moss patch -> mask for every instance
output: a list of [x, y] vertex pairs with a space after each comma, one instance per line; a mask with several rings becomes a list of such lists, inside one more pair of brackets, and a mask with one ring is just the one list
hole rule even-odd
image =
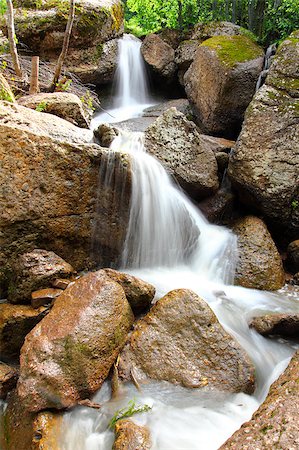
[[241, 63], [255, 59], [264, 55], [263, 50], [253, 42], [249, 38], [245, 36], [238, 36], [215, 36], [203, 42], [201, 45], [207, 47], [214, 49], [222, 63], [228, 67], [232, 68], [239, 63]]

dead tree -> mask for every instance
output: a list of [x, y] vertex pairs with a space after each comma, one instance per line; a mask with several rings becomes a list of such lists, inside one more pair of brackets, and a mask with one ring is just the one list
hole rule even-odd
[[14, 16], [12, 0], [6, 0], [7, 7], [6, 16], [6, 20], [8, 32], [9, 46], [10, 44], [10, 51], [12, 59], [14, 70], [16, 74], [19, 78], [23, 78], [23, 75], [19, 61], [16, 44], [16, 39], [14, 23]]

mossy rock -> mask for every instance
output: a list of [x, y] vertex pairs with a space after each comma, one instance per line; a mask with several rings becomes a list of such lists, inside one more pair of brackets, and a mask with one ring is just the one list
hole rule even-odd
[[263, 50], [250, 39], [244, 35], [238, 35], [234, 36], [215, 36], [203, 42], [201, 46], [209, 47], [215, 50], [219, 58], [224, 65], [230, 68], [234, 68], [237, 64], [256, 59], [263, 56]]

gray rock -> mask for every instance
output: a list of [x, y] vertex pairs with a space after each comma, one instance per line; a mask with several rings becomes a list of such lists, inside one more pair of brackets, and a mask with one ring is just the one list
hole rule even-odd
[[162, 38], [155, 34], [148, 34], [144, 40], [141, 47], [141, 52], [146, 62], [152, 70], [152, 71], [168, 81], [173, 81], [176, 70], [175, 57], [175, 52], [173, 48], [165, 42]]

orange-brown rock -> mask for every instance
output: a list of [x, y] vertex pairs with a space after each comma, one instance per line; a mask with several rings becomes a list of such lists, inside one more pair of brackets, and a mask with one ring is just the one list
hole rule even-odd
[[65, 290], [72, 281], [68, 279], [55, 279], [55, 280], [51, 282], [51, 285], [54, 287], [52, 288], [58, 289]]
[[111, 269], [104, 269], [105, 273], [113, 280], [119, 283], [122, 287], [126, 295], [128, 301], [134, 313], [138, 314], [139, 313], [149, 308], [150, 305], [155, 295], [155, 287], [152, 285], [140, 279], [128, 274]]
[[43, 289], [36, 291], [32, 292], [31, 297], [31, 305], [33, 308], [37, 308], [41, 306], [50, 304], [64, 291], [60, 289], [49, 288], [45, 288], [47, 289]]
[[130, 420], [121, 420], [116, 423], [115, 428], [115, 441], [113, 446], [113, 450], [149, 450], [152, 448], [149, 430], [145, 427], [136, 424]]
[[158, 301], [144, 318], [138, 321], [120, 357], [118, 368], [121, 378], [129, 380], [132, 372], [137, 381], [142, 382], [150, 378], [158, 380], [164, 380], [191, 388], [219, 389], [223, 391], [252, 393], [254, 386], [254, 369], [248, 357], [237, 342], [222, 328], [215, 315], [206, 303], [192, 291], [184, 289], [178, 289], [170, 292]]
[[55, 408], [60, 409], [73, 406], [81, 399], [87, 398], [100, 388], [125, 341], [129, 330], [133, 322], [133, 316], [130, 306], [120, 285], [109, 278], [103, 271], [87, 274], [71, 285], [57, 298], [51, 311], [27, 336], [21, 352], [20, 363], [20, 377], [18, 383], [18, 393], [27, 408], [32, 411], [39, 411], [46, 408]]
[[238, 239], [238, 247], [239, 257], [236, 269], [235, 284], [245, 287], [266, 290], [275, 290], [279, 289], [284, 285], [285, 277], [281, 258], [273, 240], [264, 222], [259, 218], [252, 216], [248, 216], [241, 219], [234, 225], [233, 230], [237, 235]]
[[4, 363], [0, 362], [0, 399], [4, 399], [9, 391], [13, 389], [17, 383], [18, 373], [16, 369]]
[[250, 321], [250, 327], [254, 328], [257, 332], [263, 335], [279, 335], [287, 337], [299, 338], [299, 314], [282, 313], [280, 314], [269, 314], [261, 316], [255, 317]]

